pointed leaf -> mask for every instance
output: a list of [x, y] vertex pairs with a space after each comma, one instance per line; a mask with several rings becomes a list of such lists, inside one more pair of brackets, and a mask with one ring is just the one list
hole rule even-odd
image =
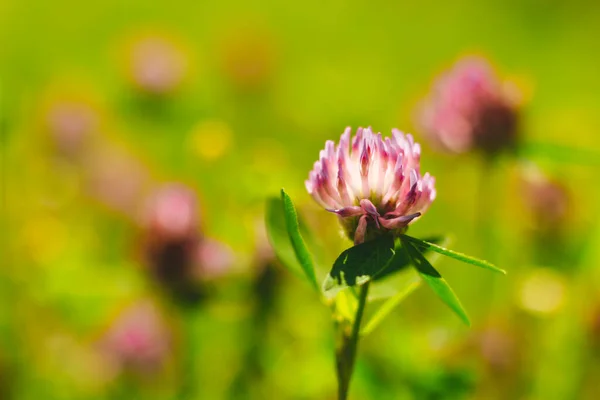
[[330, 296], [335, 294], [340, 290], [349, 286], [360, 285], [368, 281], [375, 275], [388, 265], [394, 254], [394, 238], [390, 235], [385, 235], [372, 240], [352, 247], [342, 252], [335, 262], [332, 269], [326, 278], [323, 284], [323, 291]]
[[420, 286], [421, 282], [420, 280], [413, 280], [412, 282], [393, 296], [384, 301], [366, 324], [361, 331], [361, 335], [365, 336], [372, 332], [391, 312], [394, 308], [398, 305], [416, 289]]
[[421, 251], [428, 249], [463, 262], [500, 273], [506, 274], [505, 270], [499, 268], [487, 261], [478, 259], [452, 250], [447, 249], [434, 243], [404, 235], [402, 235], [402, 238], [411, 243]]
[[[379, 281], [389, 276], [410, 266], [410, 258], [405, 249], [398, 243], [395, 248], [395, 253], [393, 258], [385, 269], [384, 269], [373, 278], [374, 281]], [[443, 243], [446, 239], [442, 236], [434, 236], [436, 237], [427, 238], [426, 241], [437, 244]]]
[[314, 264], [310, 253], [301, 235], [300, 230], [298, 216], [294, 205], [291, 199], [283, 189], [281, 189], [281, 197], [283, 204], [284, 213], [288, 235], [289, 235], [296, 257], [308, 279], [314, 287], [318, 290]]
[[[265, 220], [268, 238], [274, 250], [275, 254], [282, 264], [299, 277], [308, 279], [316, 290], [318, 287], [311, 256], [303, 241], [302, 236], [308, 234], [307, 230], [297, 214], [290, 199], [288, 203], [292, 207], [293, 215], [286, 215], [285, 203], [283, 198], [271, 198], [267, 200]], [[298, 252], [288, 228], [288, 220], [295, 216], [291, 225], [295, 228], [295, 242], [298, 247]], [[302, 257], [297, 256], [299, 251]]]
[[306, 277], [300, 264], [297, 259], [288, 234], [284, 216], [283, 203], [280, 198], [268, 198], [266, 205], [265, 221], [267, 234], [270, 243], [276, 256], [283, 266], [287, 268], [294, 274], [303, 279]]
[[423, 279], [445, 304], [451, 308], [461, 319], [467, 326], [470, 326], [470, 322], [467, 314], [458, 298], [446, 281], [439, 273], [427, 260], [415, 246], [409, 240], [403, 240], [402, 242], [405, 246], [413, 264]]
[[298, 217], [295, 207], [291, 199], [283, 189], [281, 189], [281, 197], [283, 204], [284, 215], [288, 234], [297, 259], [301, 266], [306, 276], [314, 287], [318, 290], [318, 288], [313, 261], [300, 232]]
[[[410, 265], [410, 259], [406, 250], [402, 245], [401, 240], [396, 240], [396, 245], [394, 259], [389, 263], [391, 264], [395, 261], [398, 251], [402, 252], [405, 257], [409, 258], [409, 266], [389, 274], [385, 274], [391, 266], [389, 266], [381, 273], [375, 276], [376, 284], [372, 285], [369, 291], [369, 302], [378, 301], [392, 297], [414, 280], [422, 281], [416, 269]], [[423, 252], [432, 265], [439, 260], [440, 257], [444, 257], [441, 254], [424, 250]], [[451, 241], [451, 237], [445, 236], [435, 237], [430, 241], [446, 247]], [[379, 279], [380, 275], [384, 275], [384, 279]]]

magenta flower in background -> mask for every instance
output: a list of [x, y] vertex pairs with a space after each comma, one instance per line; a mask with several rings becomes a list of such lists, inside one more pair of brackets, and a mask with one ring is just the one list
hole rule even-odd
[[411, 135], [406, 135], [396, 129], [392, 130], [392, 136], [384, 139], [380, 133], [374, 134], [370, 128], [358, 128], [356, 135], [351, 140], [351, 128], [346, 128], [337, 147], [333, 141], [327, 141], [324, 149], [305, 183], [308, 191], [316, 201], [329, 211], [336, 213], [350, 238], [357, 244], [387, 232], [403, 233], [409, 224], [424, 213], [435, 198], [434, 178], [427, 172], [421, 177], [420, 168], [420, 145], [414, 141]]
[[200, 239], [199, 218], [196, 210], [198, 206], [196, 195], [192, 190], [183, 185], [177, 184], [166, 184], [156, 189], [148, 199], [142, 217], [141, 224], [145, 238], [143, 250], [146, 261], [155, 277], [161, 284], [176, 293], [182, 293], [190, 290], [196, 291], [190, 287], [191, 275], [194, 268], [197, 246]]
[[104, 146], [94, 150], [84, 161], [84, 168], [87, 190], [92, 198], [112, 210], [123, 214], [127, 216], [136, 215], [145, 192], [150, 182], [150, 178], [145, 165], [128, 152], [120, 148], [112, 146]]
[[479, 149], [490, 154], [495, 154], [501, 150], [513, 148], [517, 142], [518, 120], [518, 107], [517, 96], [513, 86], [498, 79], [489, 63], [484, 58], [468, 57], [459, 61], [436, 81], [429, 98], [423, 103], [419, 113], [419, 123], [434, 143], [451, 152], [458, 153]]
[[235, 256], [233, 250], [226, 244], [214, 239], [204, 237], [196, 244], [195, 263], [195, 268], [194, 273], [199, 280], [211, 280], [227, 274], [230, 270], [235, 261]]
[[159, 95], [164, 95], [172, 92], [178, 88], [184, 80], [188, 67], [188, 57], [180, 45], [175, 41], [164, 35], [153, 34], [138, 39], [132, 44], [128, 57], [128, 61], [127, 72], [132, 83], [140, 90], [150, 94]]
[[534, 228], [540, 232], [553, 236], [555, 236], [564, 228], [570, 216], [571, 206], [569, 193], [566, 187], [560, 182], [545, 175], [539, 168], [532, 164], [525, 166], [521, 179], [523, 200], [525, 205], [533, 218]]
[[141, 220], [141, 226], [144, 237], [142, 250], [146, 262], [155, 279], [177, 299], [193, 303], [204, 297], [202, 282], [215, 279], [226, 274], [230, 271], [235, 259], [233, 252], [228, 245], [214, 239], [206, 237], [203, 232], [196, 193], [190, 188], [181, 184], [173, 183], [159, 186], [148, 199]]
[[478, 347], [478, 351], [488, 367], [496, 373], [506, 373], [520, 364], [520, 357], [522, 353], [520, 352], [518, 340], [516, 340], [514, 332], [507, 329], [507, 327], [497, 326], [488, 326], [474, 336], [474, 344]]
[[155, 306], [149, 302], [140, 302], [124, 310], [113, 322], [101, 341], [101, 347], [106, 355], [114, 361], [119, 369], [128, 368], [141, 372], [151, 372], [161, 368], [170, 351], [171, 339], [166, 325]]
[[198, 202], [194, 192], [190, 189], [183, 185], [177, 184], [168, 184], [155, 191], [153, 195], [148, 199], [142, 223], [151, 234], [157, 239], [171, 241], [175, 241], [197, 236], [199, 228]]
[[73, 101], [57, 101], [50, 105], [45, 117], [48, 132], [57, 150], [67, 157], [76, 158], [84, 150], [91, 138], [98, 130], [100, 118], [97, 111], [91, 105], [84, 102], [75, 100]]

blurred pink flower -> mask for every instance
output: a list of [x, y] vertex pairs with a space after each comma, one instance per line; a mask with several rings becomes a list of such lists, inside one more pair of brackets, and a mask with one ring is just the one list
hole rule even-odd
[[86, 145], [90, 138], [98, 129], [99, 121], [99, 117], [97, 111], [92, 106], [81, 101], [57, 101], [50, 105], [46, 115], [46, 125], [52, 140], [58, 151], [69, 157], [77, 156]]
[[451, 152], [460, 153], [476, 148], [492, 154], [504, 149], [514, 147], [517, 139], [518, 110], [515, 92], [510, 85], [505, 84], [498, 79], [485, 59], [473, 57], [467, 57], [457, 62], [450, 71], [446, 72], [435, 82], [430, 96], [423, 104], [420, 110], [419, 123], [434, 142]]
[[152, 35], [140, 38], [133, 43], [130, 50], [129, 59], [129, 71], [130, 77], [134, 84], [141, 90], [151, 94], [156, 94], [160, 95], [169, 93], [176, 89], [184, 79], [188, 65], [188, 60], [185, 53], [176, 42], [160, 35]]
[[530, 165], [525, 168], [522, 178], [522, 191], [524, 203], [533, 217], [534, 227], [544, 233], [553, 234], [557, 234], [564, 226], [569, 217], [570, 209], [570, 200], [568, 191], [566, 187], [558, 181], [550, 179], [545, 175], [535, 165]]
[[374, 134], [370, 128], [358, 128], [350, 146], [351, 128], [346, 128], [337, 147], [333, 141], [327, 141], [324, 149], [305, 183], [308, 191], [316, 201], [329, 211], [336, 213], [339, 217], [349, 236], [356, 243], [361, 243], [372, 238], [379, 232], [404, 232], [409, 224], [425, 212], [435, 198], [434, 178], [428, 173], [420, 175], [420, 145], [414, 142], [411, 135], [406, 135], [396, 129], [392, 130], [392, 137], [383, 139], [380, 133]]
[[177, 298], [186, 302], [194, 302], [200, 300], [203, 294], [202, 282], [217, 278], [228, 273], [234, 261], [233, 251], [225, 244], [213, 239], [207, 238], [202, 230], [197, 197], [192, 189], [182, 184], [172, 183], [159, 186], [148, 199], [141, 220], [142, 229], [145, 237], [142, 250], [150, 270], [161, 285]]
[[479, 351], [490, 368], [498, 372], [507, 371], [518, 362], [518, 347], [512, 334], [504, 329], [496, 327], [489, 327], [479, 333], [478, 339]]
[[90, 194], [98, 201], [113, 210], [129, 215], [135, 215], [142, 200], [144, 191], [149, 183], [149, 177], [144, 165], [131, 155], [119, 148], [106, 148], [104, 149], [96, 150], [94, 154], [86, 160], [87, 184]]
[[270, 264], [276, 261], [276, 256], [273, 248], [269, 241], [265, 223], [264, 224], [264, 217], [256, 221], [254, 225], [254, 234], [255, 238], [254, 251], [253, 264], [257, 270], [261, 270]]
[[229, 272], [234, 262], [235, 257], [233, 252], [229, 246], [217, 240], [208, 238], [204, 238], [197, 244], [196, 251], [196, 263], [197, 267], [195, 272], [197, 273], [199, 279], [208, 280], [224, 275]]
[[161, 240], [180, 240], [197, 234], [199, 221], [197, 198], [192, 190], [180, 184], [167, 184], [157, 190], [150, 197], [146, 205], [145, 211], [142, 222], [146, 229]]
[[172, 183], [159, 186], [148, 198], [141, 219], [141, 224], [145, 238], [143, 248], [144, 255], [152, 272], [161, 284], [176, 292], [195, 290], [191, 285], [191, 274], [196, 263], [195, 252], [200, 240], [199, 217], [197, 211], [198, 203], [195, 193], [189, 188], [181, 184]]
[[107, 356], [111, 357], [119, 368], [131, 368], [137, 371], [150, 372], [159, 369], [163, 364], [170, 351], [171, 339], [166, 325], [155, 306], [149, 302], [141, 302], [127, 308], [114, 320], [101, 341], [101, 347]]

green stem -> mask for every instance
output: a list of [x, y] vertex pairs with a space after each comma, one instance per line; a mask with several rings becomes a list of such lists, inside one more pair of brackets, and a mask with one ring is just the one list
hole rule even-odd
[[494, 176], [496, 160], [483, 159], [480, 168], [480, 175], [478, 184], [477, 209], [477, 230], [478, 234], [481, 239], [481, 246], [482, 254], [489, 259], [494, 259], [493, 254], [494, 249], [493, 242], [493, 227], [492, 225], [494, 209]]
[[198, 373], [196, 359], [197, 354], [196, 343], [197, 338], [196, 325], [196, 309], [181, 309], [181, 314], [183, 329], [183, 334], [184, 354], [181, 355], [181, 381], [177, 398], [181, 400], [195, 398], [197, 374]]
[[[480, 178], [478, 184], [477, 221], [477, 236], [479, 240], [482, 257], [495, 263], [499, 262], [498, 257], [494, 225], [496, 218], [496, 210], [499, 205], [498, 197], [495, 190], [498, 184], [498, 178], [496, 175], [499, 160], [495, 158], [487, 158], [482, 160], [480, 171]], [[487, 301], [482, 305], [486, 308], [486, 312], [490, 315], [498, 301], [497, 278], [490, 276], [488, 281], [487, 296]]]
[[349, 326], [345, 325], [340, 325], [340, 340], [336, 354], [336, 361], [338, 384], [338, 400], [346, 400], [348, 396], [349, 387], [354, 367], [360, 332], [360, 326], [366, 303], [370, 281], [361, 286], [356, 314], [350, 331]]

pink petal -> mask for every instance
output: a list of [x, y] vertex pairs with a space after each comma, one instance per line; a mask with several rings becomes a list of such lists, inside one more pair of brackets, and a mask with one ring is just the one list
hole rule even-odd
[[400, 228], [406, 226], [414, 219], [420, 216], [421, 214], [420, 212], [409, 215], [402, 216], [392, 219], [386, 219], [382, 217], [379, 217], [379, 221], [381, 225], [387, 229], [391, 229], [391, 230]]
[[359, 223], [357, 228], [355, 232], [354, 240], [354, 244], [356, 245], [364, 242], [365, 234], [366, 234], [367, 222], [367, 217], [368, 216], [364, 215], [359, 219]]

